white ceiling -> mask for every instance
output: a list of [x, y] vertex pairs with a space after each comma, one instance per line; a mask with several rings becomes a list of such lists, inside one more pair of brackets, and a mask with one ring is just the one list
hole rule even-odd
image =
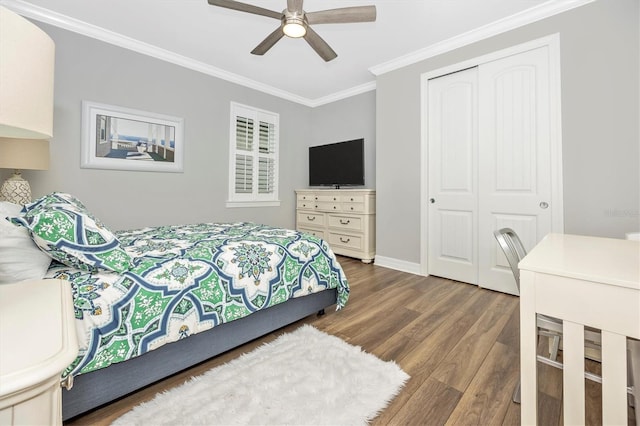
[[[402, 63], [423, 52], [447, 46], [456, 47], [456, 42], [481, 38], [580, 5], [583, 0], [306, 0], [303, 7], [308, 12], [342, 7], [374, 4], [377, 8], [377, 21], [372, 23], [330, 24], [313, 26], [317, 33], [329, 43], [339, 56], [326, 64], [303, 39], [283, 38], [263, 56], [253, 55], [249, 52], [280, 24], [275, 19], [212, 6], [203, 0], [1, 0], [1, 4], [25, 16], [162, 58], [195, 69], [306, 104], [311, 105], [372, 89], [376, 85], [374, 71], [393, 66], [394, 61]], [[244, 2], [277, 11], [286, 9], [286, 0], [248, 0]]]

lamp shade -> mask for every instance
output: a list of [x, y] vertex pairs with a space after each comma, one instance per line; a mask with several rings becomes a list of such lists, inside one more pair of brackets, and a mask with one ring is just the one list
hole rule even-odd
[[49, 161], [49, 141], [44, 140], [0, 138], [0, 168], [20, 170], [44, 170], [48, 169]]
[[4, 7], [0, 7], [0, 137], [36, 139], [47, 139], [52, 137], [53, 117], [53, 101], [55, 46], [51, 38], [33, 23]]

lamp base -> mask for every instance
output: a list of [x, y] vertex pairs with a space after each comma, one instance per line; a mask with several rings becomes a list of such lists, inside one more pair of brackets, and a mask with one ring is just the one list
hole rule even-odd
[[0, 188], [0, 199], [2, 199], [18, 205], [23, 205], [31, 202], [31, 190], [28, 181], [22, 178], [20, 172], [16, 171], [13, 176], [5, 181]]

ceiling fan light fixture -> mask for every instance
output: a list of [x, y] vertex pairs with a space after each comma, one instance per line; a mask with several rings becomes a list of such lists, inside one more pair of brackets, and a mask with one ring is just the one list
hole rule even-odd
[[287, 19], [283, 27], [283, 31], [286, 36], [293, 38], [298, 38], [306, 36], [306, 27], [302, 19], [295, 18]]
[[250, 52], [255, 55], [263, 55], [285, 36], [292, 38], [304, 38], [317, 54], [326, 62], [333, 60], [337, 57], [336, 53], [311, 27], [316, 24], [332, 24], [366, 22], [374, 22], [376, 18], [376, 5], [345, 7], [306, 13], [303, 8], [303, 0], [287, 0], [287, 7], [281, 13], [268, 9], [234, 0], [207, 0], [210, 5], [231, 9], [272, 18], [279, 20], [281, 24]]

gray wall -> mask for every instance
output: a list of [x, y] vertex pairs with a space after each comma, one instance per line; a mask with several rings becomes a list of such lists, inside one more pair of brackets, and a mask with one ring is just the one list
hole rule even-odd
[[[37, 22], [56, 42], [56, 62], [54, 116], [54, 136], [51, 142], [51, 158], [49, 171], [25, 171], [24, 176], [30, 181], [35, 197], [54, 191], [70, 192], [80, 198], [94, 214], [115, 230], [165, 224], [245, 220], [280, 226], [295, 227], [295, 189], [307, 187], [307, 147], [322, 142], [351, 137], [347, 123], [363, 123], [352, 129], [357, 137], [364, 136], [374, 144], [374, 101], [371, 95], [362, 95], [349, 100], [335, 103], [345, 125], [337, 126], [337, 117], [331, 117], [331, 107], [322, 107], [315, 112], [310, 108], [64, 30]], [[86, 169], [80, 168], [81, 124], [81, 103], [83, 99], [184, 118], [184, 173], [163, 173]], [[252, 208], [227, 208], [229, 118], [230, 100], [275, 112], [280, 114], [280, 207]], [[329, 120], [332, 126], [312, 124], [312, 112], [318, 117], [314, 120]], [[3, 171], [0, 178], [8, 177], [8, 171]], [[315, 137], [314, 129], [323, 129]], [[372, 159], [369, 171], [374, 171]]]
[[361, 138], [365, 139], [365, 187], [375, 189], [376, 185], [375, 156], [376, 141], [375, 132], [375, 122], [376, 118], [375, 109], [375, 91], [371, 91], [312, 109], [312, 123], [310, 135], [310, 146]]
[[562, 118], [565, 233], [623, 238], [625, 232], [640, 230], [640, 220], [639, 63], [639, 2], [635, 0], [599, 0], [593, 3], [506, 33], [380, 76], [377, 80], [376, 108], [377, 156], [376, 166], [377, 190], [377, 254], [408, 262], [420, 263], [420, 77], [423, 73], [554, 33], [560, 33], [562, 102]]

